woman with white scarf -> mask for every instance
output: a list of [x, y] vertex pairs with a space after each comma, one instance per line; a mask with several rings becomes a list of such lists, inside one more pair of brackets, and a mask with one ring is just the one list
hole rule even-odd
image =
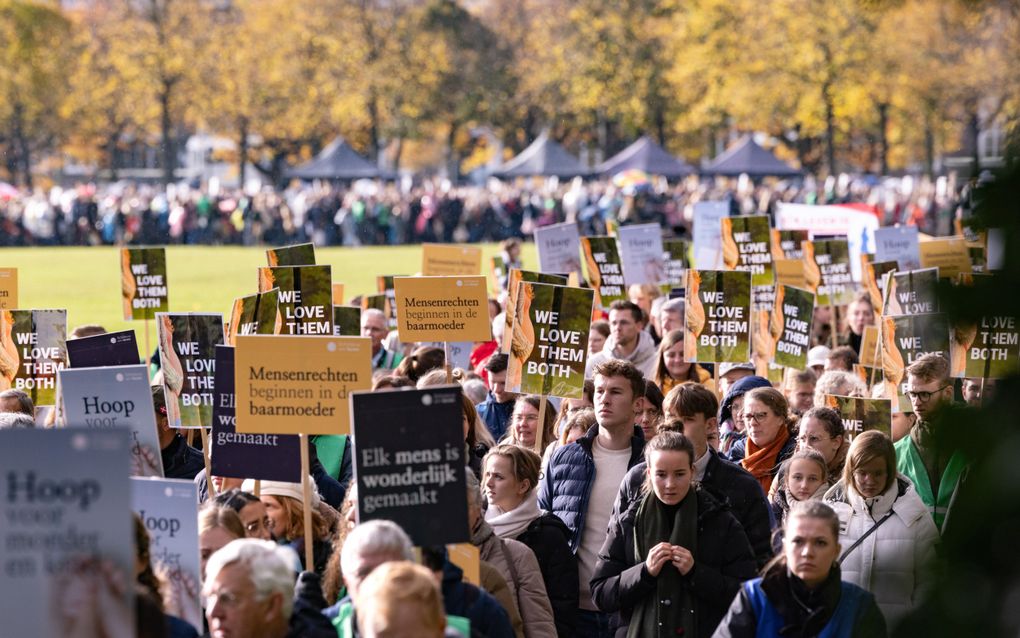
[[553, 514], [540, 510], [536, 501], [541, 459], [534, 451], [514, 445], [502, 444], [489, 450], [484, 459], [482, 486], [488, 505], [484, 518], [498, 537], [516, 540], [528, 546], [536, 556], [553, 611], [557, 633], [561, 637], [575, 635], [578, 604], [578, 574], [576, 560], [569, 547], [570, 532], [563, 522]]

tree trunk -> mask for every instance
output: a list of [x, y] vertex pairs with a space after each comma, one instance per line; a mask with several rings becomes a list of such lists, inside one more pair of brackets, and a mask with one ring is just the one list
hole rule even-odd
[[399, 172], [403, 149], [404, 149], [404, 139], [402, 136], [395, 139], [396, 147], [394, 151], [392, 167], [394, 175]]
[[977, 177], [981, 170], [981, 162], [979, 145], [980, 123], [979, 116], [977, 112], [976, 100], [970, 108], [966, 127], [969, 145], [973, 149], [972, 176]]
[[881, 101], [877, 106], [879, 117], [879, 149], [880, 175], [884, 176], [888, 175], [888, 155], [889, 151], [888, 130], [889, 116], [888, 118], [889, 104]]
[[239, 122], [238, 159], [238, 172], [239, 186], [242, 190], [245, 185], [245, 170], [247, 162], [248, 150], [248, 118], [242, 117]]
[[826, 154], [827, 168], [830, 175], [836, 175], [835, 144], [835, 128], [834, 103], [832, 95], [832, 88], [830, 82], [825, 82], [822, 88], [822, 94], [825, 107], [826, 133]]
[[379, 123], [379, 110], [376, 92], [373, 87], [369, 93], [368, 105], [369, 125], [369, 158], [371, 162], [377, 166], [380, 152], [379, 135], [380, 126]]
[[109, 135], [106, 141], [105, 146], [109, 168], [110, 180], [114, 182], [118, 180], [119, 160], [117, 144], [120, 134], [120, 129]]
[[[33, 182], [31, 168], [31, 153], [28, 141], [24, 129], [24, 106], [19, 102], [15, 102], [13, 109], [13, 124], [12, 141], [15, 147], [15, 153], [17, 158], [15, 165], [19, 167], [23, 176], [22, 183], [27, 189], [31, 190], [33, 186]], [[16, 178], [16, 174], [12, 174], [12, 177]]]
[[445, 164], [447, 168], [448, 178], [455, 184], [459, 179], [459, 163], [455, 155], [454, 145], [456, 134], [460, 125], [456, 122], [451, 122], [446, 142], [445, 155]]
[[175, 147], [172, 131], [172, 124], [170, 106], [172, 84], [164, 81], [159, 96], [161, 115], [161, 143], [163, 170], [163, 185], [167, 186], [175, 180], [176, 159]]
[[933, 179], [935, 175], [934, 162], [935, 164], [935, 144], [932, 120], [932, 113], [930, 108], [926, 108], [924, 118], [924, 142], [925, 166], [926, 174]]

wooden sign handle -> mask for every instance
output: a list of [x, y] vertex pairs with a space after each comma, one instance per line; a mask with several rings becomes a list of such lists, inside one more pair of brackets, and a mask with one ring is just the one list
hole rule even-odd
[[304, 503], [303, 512], [303, 517], [305, 552], [305, 571], [315, 571], [313, 548], [312, 523], [312, 493], [310, 471], [309, 442], [307, 434], [299, 434], [301, 462], [302, 490]]
[[534, 444], [536, 452], [541, 458], [544, 452], [543, 446], [544, 428], [544, 421], [548, 399], [546, 395], [539, 395], [539, 409], [535, 440]]
[[453, 369], [450, 357], [450, 342], [444, 340], [444, 362], [446, 374], [446, 380], [447, 384], [453, 383]]
[[201, 436], [206, 477], [208, 493], [208, 498], [213, 499], [216, 495], [216, 491], [211, 472], [211, 464], [209, 440], [205, 427], [200, 426], [199, 430]]

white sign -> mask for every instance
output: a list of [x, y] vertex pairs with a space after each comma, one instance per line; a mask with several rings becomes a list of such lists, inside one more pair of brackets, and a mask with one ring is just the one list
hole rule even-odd
[[720, 220], [729, 215], [730, 205], [728, 201], [705, 201], [695, 203], [693, 221], [694, 268], [705, 270], [715, 270], [723, 268], [721, 245], [721, 231]]
[[777, 208], [776, 217], [776, 227], [781, 230], [805, 229], [810, 232], [812, 238], [829, 235], [846, 235], [848, 241], [850, 264], [854, 281], [861, 281], [860, 254], [875, 252], [874, 232], [880, 225], [878, 216], [872, 212], [850, 205], [813, 205], [780, 203]]

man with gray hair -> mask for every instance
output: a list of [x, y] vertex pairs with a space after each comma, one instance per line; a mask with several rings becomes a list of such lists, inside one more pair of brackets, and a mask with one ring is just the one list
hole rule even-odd
[[387, 337], [388, 331], [386, 315], [380, 310], [373, 308], [362, 310], [361, 317], [361, 336], [370, 338], [372, 346], [372, 364], [373, 372], [380, 370], [391, 370], [397, 367], [403, 357], [401, 353], [386, 349], [383, 345], [383, 340]]
[[240, 539], [231, 542], [212, 555], [207, 563], [203, 596], [210, 635], [214, 638], [233, 636], [243, 636], [255, 638], [285, 638], [288, 634], [289, 621], [293, 606], [294, 574], [282, 548], [269, 541], [250, 539]]
[[29, 395], [21, 390], [11, 389], [0, 392], [0, 413], [19, 413], [27, 415], [34, 418], [35, 411], [33, 402]]
[[31, 416], [18, 412], [0, 412], [0, 430], [8, 429], [35, 428], [35, 421]]
[[658, 310], [658, 320], [661, 332], [663, 337], [673, 330], [681, 330], [684, 328], [685, 300], [682, 298], [673, 298], [662, 303]]

